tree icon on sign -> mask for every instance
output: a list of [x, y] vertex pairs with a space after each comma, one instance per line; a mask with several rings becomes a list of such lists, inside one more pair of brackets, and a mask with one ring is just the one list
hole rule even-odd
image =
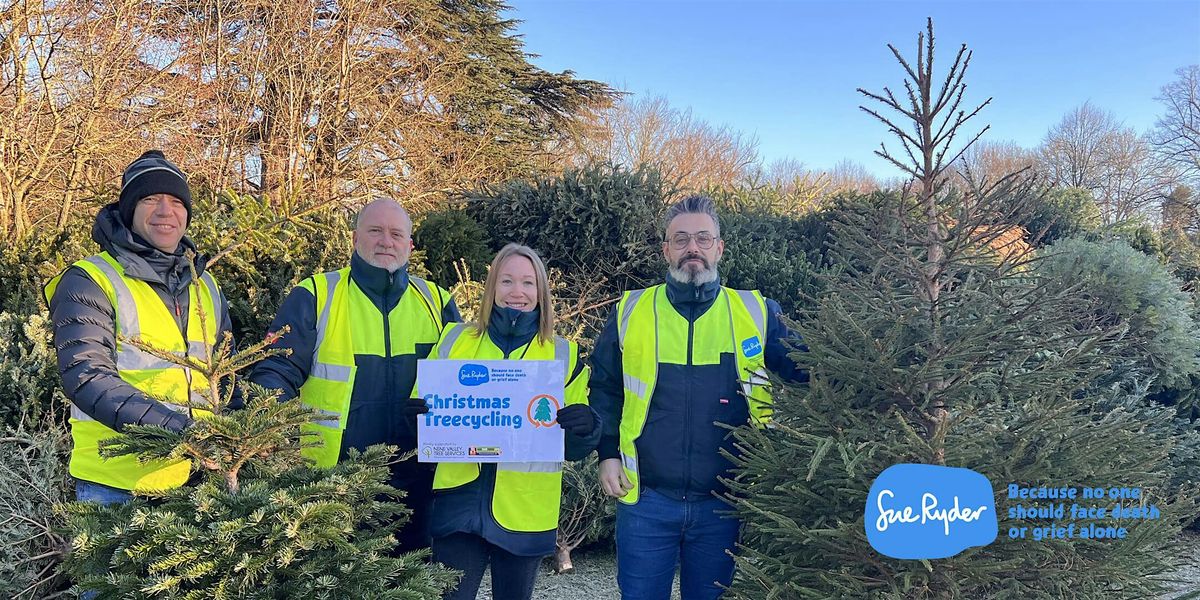
[[555, 412], [560, 405], [558, 400], [554, 396], [543, 394], [534, 397], [529, 402], [526, 409], [526, 414], [530, 422], [536, 427], [552, 427], [556, 422], [556, 417]]
[[538, 403], [534, 416], [535, 420], [542, 423], [548, 423], [554, 420], [551, 412], [550, 403], [547, 398], [541, 398]]

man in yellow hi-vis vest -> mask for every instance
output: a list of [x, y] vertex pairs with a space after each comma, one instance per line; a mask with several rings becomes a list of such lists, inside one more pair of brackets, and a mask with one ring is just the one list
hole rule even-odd
[[102, 460], [97, 444], [129, 425], [154, 425], [179, 431], [207, 413], [197, 392], [208, 387], [202, 374], [167, 362], [122, 342], [119, 337], [134, 338], [182, 356], [203, 357], [230, 325], [226, 301], [212, 276], [206, 270], [204, 256], [194, 260], [199, 282], [194, 282], [185, 252], [197, 248], [185, 234], [191, 218], [192, 196], [184, 174], [155, 149], [132, 161], [123, 174], [119, 201], [100, 209], [91, 234], [103, 252], [75, 263], [45, 286], [54, 330], [54, 343], [66, 395], [72, 402], [70, 422], [73, 441], [69, 472], [76, 480], [78, 500], [107, 503], [128, 501], [131, 491], [168, 489], [185, 483], [191, 466], [187, 460], [139, 462], [133, 455]]
[[725, 248], [712, 200], [693, 195], [670, 207], [666, 216], [663, 252], [668, 264], [667, 283], [625, 293], [606, 324], [593, 351], [590, 404], [601, 416], [603, 431], [598, 448], [601, 484], [607, 494], [618, 499], [616, 533], [619, 586], [624, 600], [667, 600], [677, 565], [679, 569], [682, 600], [716, 599], [732, 578], [734, 565], [731, 555], [738, 535], [739, 521], [719, 514], [729, 507], [717, 496], [725, 490], [718, 478], [729, 475], [730, 463], [720, 451], [737, 452], [724, 425], [767, 424], [771, 416], [771, 398], [765, 386], [767, 368], [790, 380], [804, 377], [788, 357], [782, 339], [792, 336], [779, 320], [780, 306], [757, 292], [722, 288], [716, 268]]
[[[401, 452], [416, 448], [416, 413], [407, 405], [415, 381], [417, 360], [427, 357], [446, 325], [460, 320], [459, 313], [448, 291], [408, 273], [408, 259], [413, 248], [411, 219], [397, 201], [381, 198], [368, 204], [358, 214], [353, 235], [354, 250], [349, 267], [303, 279], [282, 302], [270, 331], [291, 327], [275, 346], [292, 349], [291, 355], [269, 357], [255, 366], [250, 381], [281, 392], [282, 401], [297, 398], [328, 417], [306, 428], [319, 436], [322, 446], [304, 451], [319, 466], [333, 466], [348, 451], [382, 443], [398, 446]], [[432, 499], [433, 465], [412, 459], [392, 465], [391, 485], [407, 492], [403, 501], [413, 512], [409, 522], [399, 533], [398, 552], [429, 546], [429, 512]]]

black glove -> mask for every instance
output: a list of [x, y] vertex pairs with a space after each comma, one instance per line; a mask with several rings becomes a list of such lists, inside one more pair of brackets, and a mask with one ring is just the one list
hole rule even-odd
[[410, 398], [406, 400], [402, 411], [405, 417], [411, 418], [421, 414], [427, 413], [429, 409], [425, 399], [419, 398]]
[[595, 420], [591, 410], [586, 404], [573, 404], [565, 407], [559, 410], [556, 418], [558, 423], [564, 430], [573, 435], [581, 437], [586, 436], [592, 432], [595, 426]]
[[232, 413], [230, 412], [241, 410], [245, 407], [243, 389], [241, 385], [235, 385], [229, 402], [225, 408], [227, 414]]
[[186, 414], [173, 412], [162, 424], [162, 427], [174, 433], [181, 433], [195, 422]]

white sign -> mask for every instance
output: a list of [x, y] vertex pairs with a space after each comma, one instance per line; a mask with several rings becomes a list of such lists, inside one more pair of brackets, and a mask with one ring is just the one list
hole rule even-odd
[[557, 462], [564, 460], [564, 436], [556, 420], [558, 410], [565, 405], [563, 364], [558, 361], [505, 360], [418, 360], [418, 391], [431, 409], [418, 417], [418, 458], [420, 462]]

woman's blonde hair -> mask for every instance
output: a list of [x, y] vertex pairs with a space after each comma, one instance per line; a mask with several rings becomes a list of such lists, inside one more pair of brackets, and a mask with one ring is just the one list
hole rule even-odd
[[487, 331], [495, 302], [495, 296], [500, 268], [504, 261], [513, 256], [520, 256], [529, 260], [534, 268], [538, 298], [537, 304], [540, 309], [538, 332], [537, 337], [544, 343], [552, 343], [554, 339], [554, 327], [555, 317], [552, 298], [550, 292], [547, 273], [543, 262], [534, 250], [526, 246], [510, 242], [497, 253], [491, 264], [484, 288], [478, 319], [476, 325], [477, 335], [482, 335]]

